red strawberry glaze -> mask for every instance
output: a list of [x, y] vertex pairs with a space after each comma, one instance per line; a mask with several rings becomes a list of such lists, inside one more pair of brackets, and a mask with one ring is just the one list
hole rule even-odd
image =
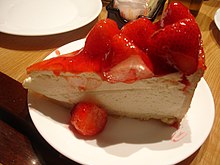
[[58, 75], [62, 72], [82, 73], [83, 72], [95, 72], [100, 73], [101, 67], [101, 63], [106, 54], [110, 51], [111, 47], [111, 40], [114, 35], [120, 32], [119, 31], [117, 24], [113, 21], [109, 19], [105, 19], [107, 20], [100, 20], [91, 30], [88, 35], [86, 39], [84, 48], [80, 50], [71, 53], [47, 60], [41, 62], [33, 65], [26, 69], [28, 74], [32, 71], [38, 71], [43, 70], [52, 71], [57, 75]]
[[[128, 64], [132, 63], [132, 60], [129, 61], [130, 56], [137, 55], [136, 57], [140, 57], [149, 70], [148, 71], [153, 72], [153, 76], [162, 76], [167, 74], [176, 72], [179, 70], [185, 75], [189, 75], [195, 72], [198, 68], [204, 70], [205, 70], [204, 57], [204, 53], [201, 42], [201, 36], [200, 31], [194, 19], [181, 19], [182, 20], [167, 26], [154, 32], [157, 26], [150, 23], [144, 19], [140, 19], [124, 27], [122, 31], [119, 30], [117, 24], [113, 21], [108, 19], [99, 21], [93, 28], [87, 36], [84, 48], [65, 55], [60, 55], [57, 57], [37, 63], [27, 68], [27, 73], [34, 71], [41, 71], [45, 70], [54, 72], [54, 74], [58, 75], [62, 72], [80, 73], [85, 72], [94, 72], [98, 74], [107, 82], [103, 72], [112, 70], [114, 68], [114, 74], [122, 70], [125, 65], [118, 67], [114, 67], [127, 60], [127, 69], [134, 70]], [[138, 80], [136, 71], [128, 74], [133, 76], [127, 76], [123, 82], [127, 82], [127, 80]], [[143, 47], [137, 44], [146, 41], [148, 48], [146, 52], [143, 51]], [[134, 33], [137, 35], [127, 35], [135, 30], [132, 26], [139, 28], [139, 32]], [[143, 33], [150, 31], [148, 36], [139, 41], [138, 39], [143, 37]], [[146, 26], [142, 32], [141, 25], [145, 22], [149, 27]], [[187, 86], [188, 83], [183, 78], [181, 82]], [[56, 51], [57, 55], [61, 53]], [[107, 67], [107, 71], [104, 67]], [[176, 35], [172, 34], [175, 32]]]
[[57, 48], [57, 50], [55, 50], [55, 54], [58, 56], [62, 54], [60, 52]]
[[198, 62], [198, 56], [201, 45], [200, 46], [201, 38], [201, 34], [198, 26], [195, 21], [196, 20], [188, 19], [183, 19], [171, 25], [168, 25], [162, 29], [157, 31], [151, 36], [147, 42], [148, 42], [148, 50], [147, 50], [150, 57], [152, 58], [153, 62], [157, 61], [161, 61], [161, 62], [167, 69], [166, 64], [177, 69], [178, 70], [187, 75], [189, 75], [193, 73], [197, 70]]
[[88, 57], [86, 52], [82, 50], [78, 50], [78, 51], [73, 52], [66, 55], [59, 56], [55, 58], [50, 58], [52, 59], [47, 60], [34, 64], [27, 68], [27, 73], [29, 73], [32, 71], [41, 71], [45, 70], [49, 71], [53, 71], [55, 75], [59, 75], [62, 72], [80, 73], [83, 72], [99, 72], [100, 70], [100, 66], [99, 61], [95, 61]]
[[[205, 56], [204, 51], [202, 45], [199, 52], [198, 63], [197, 70], [201, 70], [204, 74], [204, 72], [206, 69], [205, 60]], [[180, 81], [179, 82], [185, 85], [183, 89], [181, 90], [186, 91], [187, 91], [188, 88], [191, 84], [187, 78], [186, 75], [183, 74]]]
[[205, 71], [207, 67], [206, 68], [205, 61], [205, 56], [204, 49], [201, 45], [201, 47], [199, 51], [198, 65], [198, 69], [200, 69], [204, 71]]
[[103, 74], [107, 81], [113, 83], [120, 82], [131, 83], [137, 80], [142, 79], [149, 78], [153, 76], [153, 69], [152, 64], [147, 54], [135, 45], [133, 41], [128, 38], [123, 34], [118, 34], [113, 37], [112, 42], [112, 48], [108, 55], [103, 62]]
[[168, 7], [167, 7], [162, 15], [161, 19], [158, 22], [158, 23], [162, 28], [166, 26], [174, 23], [182, 19], [189, 18], [189, 19], [193, 19], [193, 20], [195, 19], [193, 15], [190, 12], [188, 8], [181, 3], [177, 2], [171, 2]]
[[[83, 48], [80, 50], [67, 54], [58, 56], [58, 57], [47, 60], [34, 64], [27, 68], [27, 73], [34, 71], [53, 71], [55, 75], [59, 76], [61, 72], [68, 72], [76, 74], [84, 72], [94, 72], [98, 74], [105, 81], [117, 83], [115, 82], [122, 82], [129, 83], [139, 79], [151, 77], [153, 76], [152, 69], [152, 65], [147, 55], [143, 51], [138, 48], [131, 42], [125, 38], [120, 35], [115, 35], [114, 38], [115, 41], [113, 45], [118, 51], [114, 50], [114, 53], [109, 53], [109, 57], [113, 55], [115, 56], [109, 61], [108, 57], [102, 61], [92, 58], [88, 53], [88, 51]], [[122, 72], [120, 67], [112, 72], [111, 71], [112, 75], [108, 75], [111, 77], [119, 77], [114, 74], [119, 73], [118, 75], [122, 74], [122, 78], [120, 78], [115, 81], [111, 80], [111, 81], [107, 79], [104, 75], [107, 71], [109, 71], [124, 60], [128, 59], [130, 56], [134, 56], [133, 60], [142, 62], [142, 64], [139, 63], [137, 64], [130, 60], [128, 65], [124, 65], [127, 67], [126, 71], [130, 69], [131, 71], [126, 74], [126, 75]], [[145, 69], [140, 72], [140, 68]], [[118, 44], [121, 44], [119, 49]], [[146, 70], [148, 67], [149, 71]], [[135, 64], [136, 66], [132, 66]]]
[[85, 44], [84, 51], [86, 51], [91, 58], [97, 60], [102, 60], [105, 54], [106, 54], [110, 51], [111, 47], [111, 45], [112, 37], [117, 34], [121, 32], [120, 31], [118, 28], [117, 24], [113, 20], [107, 19], [105, 20], [101, 20], [96, 23], [96, 24], [89, 33], [86, 39]]
[[[83, 50], [80, 50], [73, 52], [66, 55], [62, 55], [57, 57], [34, 64], [27, 68], [27, 73], [29, 73], [32, 71], [42, 71], [44, 70], [53, 71], [55, 75], [59, 75], [62, 72], [80, 73], [85, 72], [95, 72], [100, 75], [102, 75], [101, 69], [101, 65], [98, 60], [97, 62], [88, 57], [84, 51]], [[176, 72], [176, 70], [167, 65], [163, 65], [161, 61], [157, 60], [158, 61], [155, 60], [153, 64], [154, 64], [154, 68], [156, 68], [156, 66], [161, 66], [157, 68], [157, 73], [159, 73], [155, 76], [162, 76], [167, 74]], [[201, 49], [200, 52], [199, 60], [198, 65], [198, 69], [202, 69], [203, 71], [206, 69], [204, 56], [203, 49]], [[181, 81], [179, 81], [187, 86], [190, 85], [186, 78], [183, 78], [186, 76], [183, 76]]]
[[179, 129], [172, 134], [171, 139], [172, 142], [177, 142], [183, 139], [187, 134], [187, 132], [182, 130], [180, 129], [182, 128]]
[[[152, 66], [151, 62], [146, 53], [145, 53], [133, 44], [133, 42], [125, 37], [121, 37], [121, 35], [117, 25], [113, 21], [109, 20], [100, 20], [94, 27], [90, 32], [87, 37], [85, 42], [85, 46], [80, 50], [64, 55], [41, 62], [33, 65], [28, 68], [27, 71], [29, 73], [32, 71], [53, 71], [57, 76], [62, 72], [70, 72], [76, 74], [84, 72], [94, 72], [98, 74], [104, 80], [110, 82], [110, 80], [105, 78], [104, 73], [106, 71], [111, 70], [112, 75], [111, 73], [110, 77], [117, 77], [114, 83], [119, 82], [124, 82], [126, 83], [131, 81], [148, 77], [153, 76], [152, 70]], [[121, 64], [121, 62], [127, 60], [126, 63]], [[134, 64], [134, 60], [136, 63], [139, 59], [139, 63]], [[137, 57], [131, 59], [130, 56]], [[105, 66], [109, 66], [107, 70], [106, 70]], [[109, 56], [111, 60], [109, 62]], [[115, 73], [121, 73], [116, 75]], [[117, 65], [118, 67], [114, 67]], [[142, 70], [140, 73], [140, 69]], [[110, 69], [115, 68], [112, 70]]]
[[188, 88], [191, 84], [185, 75], [182, 75], [181, 80], [179, 82], [185, 85], [182, 90], [183, 91], [187, 91]]
[[147, 47], [147, 42], [146, 42], [150, 37], [157, 29], [157, 25], [153, 23], [149, 20], [146, 18], [140, 18], [138, 19], [130, 22], [123, 26], [121, 30], [121, 33], [130, 39], [134, 42], [136, 46], [145, 51], [146, 51]]
[[[101, 76], [103, 75], [101, 65], [99, 61], [95, 61], [88, 57], [87, 53], [82, 49], [70, 53], [65, 55], [61, 55], [57, 57], [34, 64], [27, 68], [27, 73], [29, 73], [32, 71], [42, 71], [44, 70], [53, 71], [55, 75], [59, 75], [62, 72], [80, 73], [85, 72], [95, 72]], [[153, 69], [157, 74], [154, 76], [162, 76], [171, 73], [177, 72], [176, 70], [168, 65], [166, 65], [161, 61], [159, 59], [155, 59], [153, 62]], [[205, 58], [203, 48], [201, 47], [198, 63], [198, 69], [202, 69], [203, 71], [206, 69], [205, 62]], [[186, 85], [186, 87], [190, 85], [186, 77], [183, 74], [182, 80], [181, 78], [180, 82]]]

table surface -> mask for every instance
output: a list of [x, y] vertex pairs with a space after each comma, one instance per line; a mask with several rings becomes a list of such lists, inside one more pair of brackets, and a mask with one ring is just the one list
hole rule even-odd
[[[198, 151], [197, 151], [190, 157], [178, 164], [189, 164], [194, 165], [198, 164], [202, 165], [213, 164], [220, 164], [220, 156], [219, 158], [220, 149], [220, 91], [220, 32], [217, 28], [213, 20], [214, 15], [216, 11], [220, 6], [220, 0], [210, 0], [204, 2], [196, 19], [201, 30], [206, 58], [207, 69], [204, 75], [204, 77], [209, 86], [214, 98], [215, 106], [215, 119], [213, 127], [209, 136], [205, 142]], [[33, 37], [26, 37], [9, 35], [9, 34], [0, 33], [0, 72], [4, 73], [19, 82], [23, 81], [26, 75], [25, 71], [26, 67], [38, 61], [42, 60], [55, 49], [67, 43], [85, 37], [88, 32], [98, 19], [106, 18], [106, 11], [104, 6], [103, 10], [98, 18], [86, 26], [77, 30], [61, 34], [51, 36]], [[2, 130], [0, 134], [0, 155], [4, 153], [4, 156], [0, 156], [0, 164], [19, 164], [18, 160], [21, 160], [27, 164], [43, 164], [40, 160], [39, 156], [33, 148], [33, 144], [28, 137], [6, 122], [0, 119], [0, 130]], [[6, 141], [14, 137], [18, 139]], [[16, 140], [21, 142], [16, 144]], [[71, 161], [69, 161], [71, 165]]]

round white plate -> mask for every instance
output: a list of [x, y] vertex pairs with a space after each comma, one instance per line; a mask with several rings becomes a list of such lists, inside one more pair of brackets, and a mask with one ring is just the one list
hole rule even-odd
[[[195, 152], [203, 143], [206, 139], [210, 132], [214, 121], [214, 103], [212, 95], [206, 81], [202, 78], [197, 87], [194, 96], [192, 100], [191, 107], [183, 120], [179, 129], [177, 130], [173, 127], [165, 125], [158, 121], [153, 120], [145, 121], [141, 121], [133, 119], [123, 118], [117, 118], [109, 117], [106, 127], [102, 133], [95, 137], [86, 139], [81, 137], [70, 130], [68, 124], [70, 116], [70, 110], [53, 103], [41, 96], [29, 93], [29, 112], [35, 126], [40, 133], [48, 143], [65, 156], [73, 160], [82, 164], [108, 165], [123, 164], [129, 165], [134, 164], [142, 165], [150, 163], [151, 164], [175, 164], [185, 159]], [[84, 39], [67, 44], [58, 50], [62, 53], [66, 53], [81, 48], [84, 43]], [[48, 58], [56, 56], [54, 51]]]
[[11, 34], [29, 36], [50, 35], [69, 31], [74, 30], [83, 26], [91, 22], [98, 16], [102, 9], [102, 4], [101, 0], [0, 0], [0, 32]]
[[218, 29], [220, 30], [220, 7], [216, 12], [214, 16], [214, 21]]

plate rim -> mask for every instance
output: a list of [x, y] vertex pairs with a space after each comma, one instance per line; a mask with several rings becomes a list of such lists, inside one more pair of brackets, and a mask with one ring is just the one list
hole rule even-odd
[[[33, 30], [24, 32], [24, 30], [23, 30], [20, 32], [19, 32], [16, 30], [5, 28], [1, 28], [5, 26], [0, 24], [0, 32], [3, 33], [12, 35], [23, 36], [31, 37], [38, 36], [44, 36], [60, 34], [67, 32], [68, 32], [79, 29], [87, 25], [93, 21], [98, 17], [102, 10], [102, 1], [100, 0], [93, 0], [97, 2], [94, 9], [96, 9], [93, 15], [92, 16], [90, 15], [87, 17], [90, 19], [88, 19], [82, 23], [81, 23], [77, 26], [73, 27], [68, 25], [69, 26], [63, 25], [60, 26], [62, 27], [55, 30], [50, 31], [51, 29], [39, 32], [37, 31], [34, 32]], [[13, 0], [16, 1], [18, 0]], [[90, 0], [85, 0], [88, 1]], [[52, 29], [54, 29], [53, 27]], [[63, 31], [62, 29], [63, 27]]]

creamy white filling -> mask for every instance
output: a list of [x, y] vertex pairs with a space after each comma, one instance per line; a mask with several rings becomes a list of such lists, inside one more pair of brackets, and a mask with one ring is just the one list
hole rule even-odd
[[155, 77], [139, 80], [129, 84], [121, 82], [115, 83], [110, 83], [102, 80], [100, 76], [94, 73], [84, 73], [80, 74], [62, 73], [58, 76], [54, 75], [52, 71], [42, 71], [38, 72], [33, 72], [28, 76], [23, 83], [24, 87], [51, 98], [68, 104], [72, 106], [81, 101], [91, 101], [104, 107], [109, 113], [124, 116], [142, 119], [155, 118], [175, 118], [180, 119], [184, 116], [190, 105], [193, 94], [197, 84], [203, 72], [199, 71], [188, 77], [188, 79], [191, 85], [186, 89], [184, 84], [180, 82], [181, 78], [181, 73], [174, 73], [159, 77]]

